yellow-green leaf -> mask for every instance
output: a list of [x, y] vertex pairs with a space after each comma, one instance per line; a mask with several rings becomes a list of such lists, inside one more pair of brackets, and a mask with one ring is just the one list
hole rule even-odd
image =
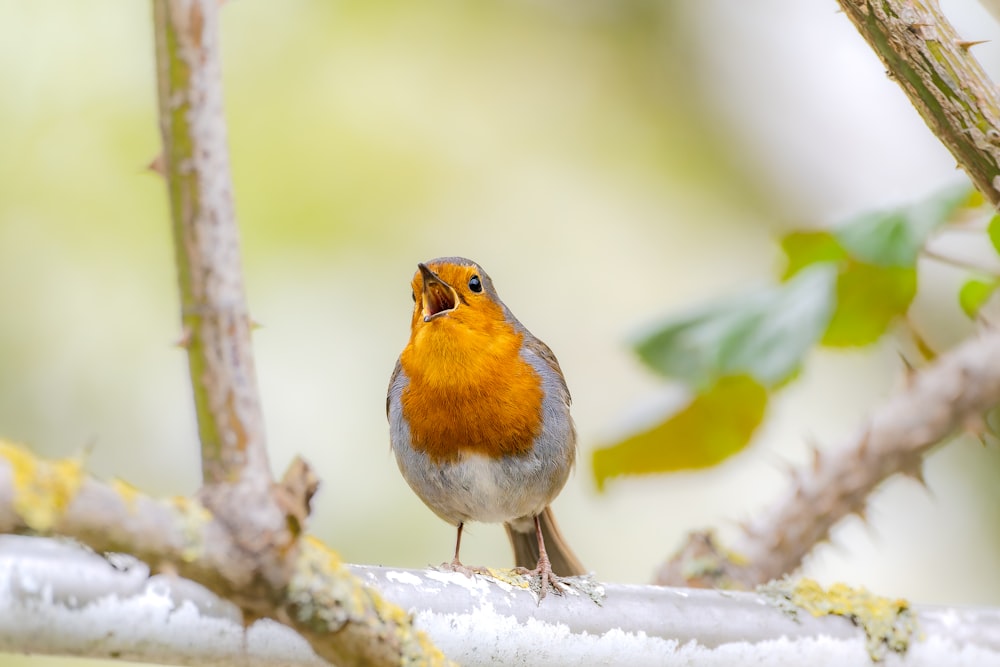
[[991, 242], [995, 250], [1000, 254], [1000, 214], [995, 214], [990, 220], [988, 224], [988, 234]]
[[695, 396], [689, 404], [657, 425], [627, 438], [616, 444], [596, 450], [593, 455], [593, 470], [598, 488], [602, 489], [609, 478], [618, 476], [669, 472], [713, 466], [744, 449], [764, 416], [768, 395], [764, 387], [749, 376], [742, 375], [721, 378], [709, 389]]
[[834, 347], [861, 346], [873, 343], [883, 335], [896, 317], [906, 312], [916, 292], [917, 282], [916, 268], [910, 267], [895, 267], [879, 266], [853, 261], [843, 267], [837, 279], [835, 311], [821, 343]]
[[832, 233], [824, 231], [794, 231], [781, 238], [780, 243], [782, 249], [787, 259], [788, 263], [781, 281], [786, 281], [795, 275], [804, 268], [816, 263], [838, 262], [848, 257], [847, 251], [842, 247]]
[[959, 293], [959, 302], [961, 307], [968, 317], [975, 318], [983, 304], [987, 301], [996, 289], [999, 284], [996, 280], [990, 281], [986, 281], [975, 279], [970, 279], [961, 286]]

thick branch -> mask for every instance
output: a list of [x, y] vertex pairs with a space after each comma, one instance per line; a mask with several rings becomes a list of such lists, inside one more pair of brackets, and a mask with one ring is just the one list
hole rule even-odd
[[183, 325], [183, 342], [187, 349], [202, 450], [203, 475], [206, 484], [243, 482], [252, 486], [263, 497], [271, 480], [251, 346], [251, 323], [244, 295], [238, 233], [233, 201], [222, 93], [217, 0], [153, 0], [160, 121], [165, 173], [169, 191]]
[[936, 0], [838, 0], [841, 7], [881, 59], [890, 75], [897, 81], [930, 128], [951, 152], [979, 190], [995, 205], [1000, 205], [1000, 102], [995, 86], [969, 51], [970, 42], [963, 42], [942, 13]]
[[814, 451], [812, 464], [795, 472], [793, 483], [783, 499], [748, 523], [733, 549], [736, 557], [717, 547], [708, 535], [695, 535], [682, 551], [662, 567], [657, 577], [658, 584], [678, 585], [689, 583], [752, 587], [796, 570], [807, 553], [818, 543], [826, 539], [832, 526], [850, 513], [863, 514], [866, 500], [876, 487], [891, 475], [901, 472], [920, 480], [922, 460], [933, 446], [961, 429], [980, 431], [984, 428], [984, 413], [1000, 403], [1000, 331], [988, 328], [978, 337], [967, 341], [908, 378], [908, 385], [871, 414], [866, 426], [838, 447]]
[[411, 624], [409, 616], [353, 577], [334, 553], [315, 540], [302, 539], [298, 548], [288, 553], [289, 580], [286, 586], [260, 576], [258, 554], [249, 553], [233, 534], [233, 528], [196, 501], [183, 498], [156, 501], [122, 484], [102, 484], [85, 475], [76, 461], [45, 462], [23, 449], [0, 442], [0, 533], [30, 533], [73, 537], [98, 552], [126, 552], [153, 566], [176, 573], [235, 603], [250, 617], [267, 617], [286, 623], [307, 639], [317, 654], [337, 665], [397, 665], [406, 660], [426, 661], [429, 665], [443, 662], [443, 658]]
[[[870, 664], [865, 652], [877, 649], [892, 632], [859, 623], [795, 610], [781, 596], [614, 585], [609, 586], [602, 607], [573, 594], [560, 598], [550, 596], [538, 607], [532, 595], [477, 577], [471, 580], [462, 574], [353, 566], [354, 573], [378, 586], [388, 598], [414, 611], [417, 621], [451, 656], [465, 665], [512, 664], [559, 665], [602, 664], [654, 665], [785, 664]], [[282, 625], [262, 620], [243, 630], [238, 610], [199, 586], [173, 576], [149, 576], [143, 565], [125, 556], [115, 556], [113, 566], [102, 557], [69, 542], [0, 535], [0, 651], [123, 659], [211, 667], [222, 665], [316, 667], [321, 663], [299, 636]], [[915, 607], [907, 628], [919, 627], [919, 638], [910, 636], [906, 653], [895, 664], [933, 664], [942, 667], [963, 664], [992, 664], [1000, 660], [1000, 610]]]

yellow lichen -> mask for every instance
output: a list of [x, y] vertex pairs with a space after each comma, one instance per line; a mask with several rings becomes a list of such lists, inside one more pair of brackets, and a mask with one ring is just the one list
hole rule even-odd
[[181, 523], [181, 529], [184, 535], [185, 543], [181, 553], [181, 558], [187, 562], [192, 562], [199, 559], [204, 549], [204, 528], [213, 518], [211, 513], [202, 505], [196, 501], [182, 496], [177, 496], [170, 499], [170, 503], [177, 512]]
[[864, 630], [866, 635], [866, 647], [871, 658], [876, 661], [882, 660], [888, 651], [905, 653], [912, 638], [918, 629], [916, 616], [905, 599], [892, 599], [875, 595], [863, 588], [854, 588], [842, 583], [837, 583], [825, 589], [813, 579], [802, 579], [795, 583], [784, 581], [768, 589], [771, 593], [778, 593], [797, 607], [805, 610], [815, 616], [834, 615], [843, 616]]
[[532, 578], [515, 569], [501, 568], [486, 568], [486, 574], [499, 581], [526, 590], [530, 589]]
[[316, 632], [327, 633], [335, 632], [348, 623], [365, 624], [377, 633], [392, 632], [390, 640], [399, 645], [403, 664], [440, 665], [451, 664], [423, 632], [417, 631], [412, 624], [412, 616], [399, 606], [385, 600], [376, 589], [363, 585], [347, 568], [338, 554], [313, 536], [305, 536], [300, 542], [301, 547], [287, 590], [288, 599], [294, 611], [296, 621]]
[[110, 481], [111, 488], [121, 497], [129, 511], [134, 513], [135, 509], [135, 501], [140, 494], [139, 490], [130, 484], [118, 478], [115, 478]]
[[309, 549], [304, 549], [303, 553], [324, 562], [324, 565], [331, 570], [341, 567], [343, 562], [338, 553], [326, 545], [316, 537], [311, 535], [306, 535], [302, 541]]
[[55, 526], [75, 496], [85, 478], [79, 459], [65, 459], [46, 461], [38, 458], [25, 448], [5, 441], [0, 441], [0, 456], [8, 462], [12, 470], [14, 494], [13, 502], [15, 511], [30, 529], [39, 533], [47, 533]]

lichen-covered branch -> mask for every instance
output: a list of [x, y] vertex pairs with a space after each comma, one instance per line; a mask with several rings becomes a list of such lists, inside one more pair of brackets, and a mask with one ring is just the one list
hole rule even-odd
[[935, 135], [941, 140], [985, 197], [995, 205], [1000, 205], [1000, 102], [996, 86], [969, 51], [975, 36], [963, 40], [948, 22], [936, 0], [837, 0], [845, 13], [884, 63], [888, 74], [896, 80]]
[[[378, 587], [387, 598], [413, 611], [419, 625], [451, 656], [463, 665], [684, 665], [760, 664], [779, 665], [862, 665], [893, 652], [893, 665], [987, 665], [1000, 661], [1000, 609], [926, 607], [838, 585], [824, 591], [813, 582], [782, 582], [756, 594], [685, 590], [646, 586], [609, 585], [602, 607], [571, 591], [564, 597], [549, 596], [540, 607], [531, 593], [460, 573], [352, 566], [353, 573]], [[262, 620], [244, 629], [238, 610], [199, 586], [174, 576], [150, 574], [143, 564], [118, 554], [109, 561], [70, 542], [15, 536], [0, 536], [0, 652], [25, 652], [212, 667], [237, 664], [248, 667], [319, 667], [322, 663], [299, 636], [282, 625]]]
[[921, 466], [928, 451], [944, 439], [961, 431], [980, 432], [985, 428], [984, 414], [1000, 403], [1000, 331], [990, 327], [909, 376], [906, 386], [870, 414], [867, 423], [838, 447], [815, 450], [811, 464], [793, 472], [793, 481], [783, 498], [745, 524], [743, 532], [729, 551], [721, 548], [709, 534], [693, 534], [684, 548], [660, 569], [656, 582], [669, 585], [700, 585], [748, 588], [796, 571], [808, 551], [827, 538], [833, 525], [851, 513], [863, 514], [868, 496], [887, 478], [899, 472], [922, 481]]
[[222, 91], [217, 0], [153, 0], [160, 125], [163, 147], [163, 166], [169, 192], [183, 328], [182, 343], [187, 349], [202, 450], [203, 476], [206, 484], [243, 482], [254, 486], [263, 493], [271, 479], [251, 346], [251, 322], [244, 294], [238, 231], [234, 209]]
[[398, 665], [410, 660], [422, 664], [444, 664], [444, 656], [415, 628], [407, 612], [385, 601], [377, 591], [360, 583], [346, 568], [336, 554], [311, 538], [299, 540], [299, 548], [288, 553], [288, 584], [278, 585], [260, 575], [257, 554], [248, 553], [242, 542], [234, 537], [233, 528], [197, 501], [184, 498], [152, 499], [121, 483], [103, 484], [86, 475], [76, 460], [50, 462], [38, 459], [25, 449], [0, 441], [0, 533], [25, 533], [71, 537], [99, 552], [126, 552], [157, 568], [193, 580], [238, 606], [247, 618], [265, 617], [282, 621], [307, 639], [316, 654], [337, 665]]

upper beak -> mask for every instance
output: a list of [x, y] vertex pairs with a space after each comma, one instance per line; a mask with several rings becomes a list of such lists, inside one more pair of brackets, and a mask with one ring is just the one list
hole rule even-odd
[[423, 313], [425, 322], [455, 309], [458, 304], [458, 294], [453, 288], [441, 279], [423, 263], [419, 263], [418, 267], [422, 275], [423, 288], [422, 293]]

